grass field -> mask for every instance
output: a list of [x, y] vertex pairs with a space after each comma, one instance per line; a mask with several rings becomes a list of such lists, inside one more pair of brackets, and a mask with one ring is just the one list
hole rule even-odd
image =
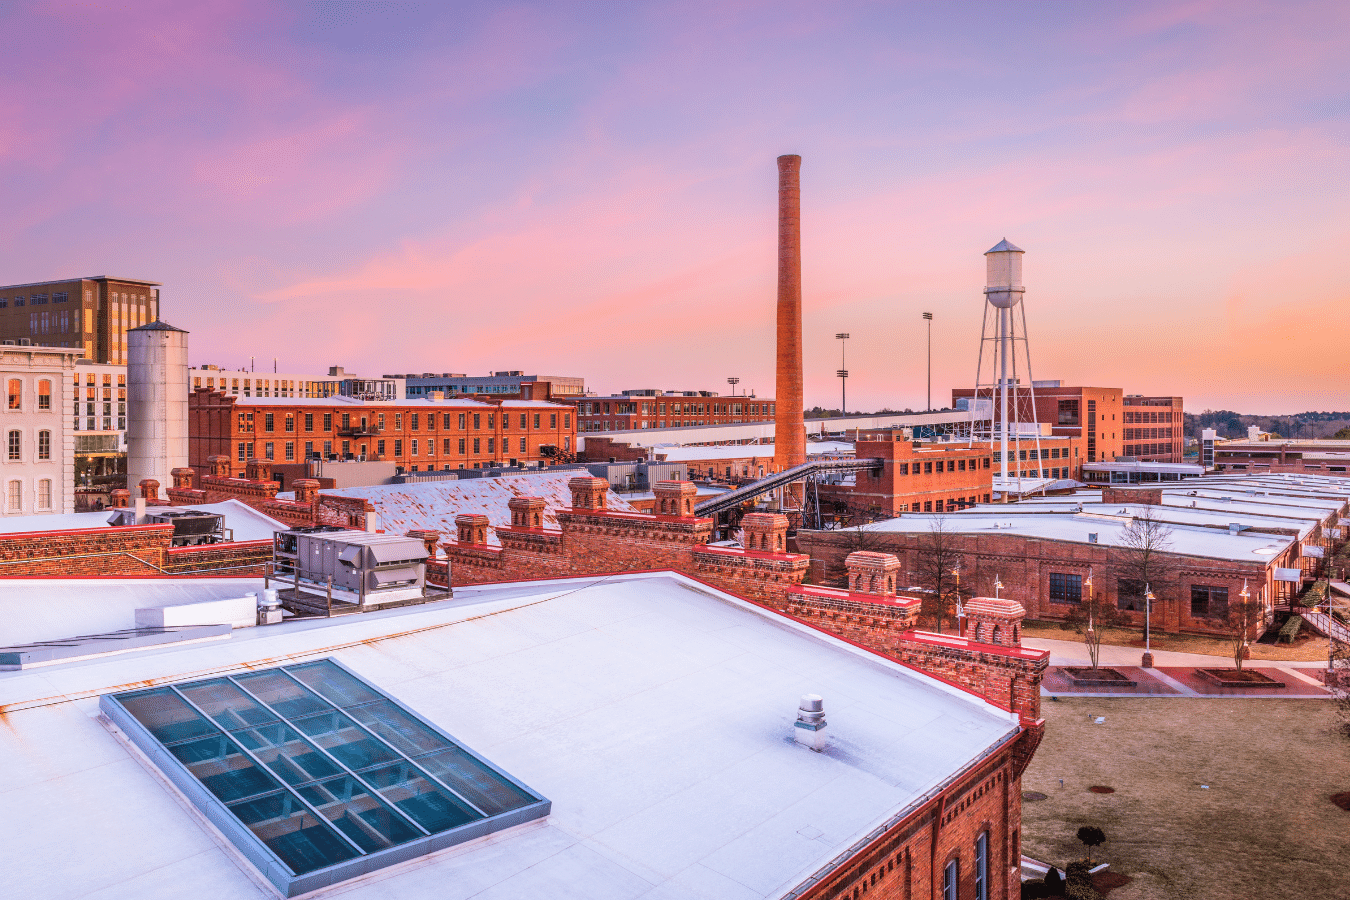
[[[1251, 646], [1250, 659], [1270, 661], [1325, 661], [1327, 657], [1327, 641], [1305, 627], [1295, 644], [1255, 644]], [[1168, 634], [1154, 631], [1151, 636], [1152, 649], [1156, 651], [1169, 651], [1205, 654], [1231, 658], [1231, 643], [1223, 639], [1201, 636]], [[1082, 640], [1073, 630], [1061, 628], [1058, 623], [1036, 622], [1023, 622], [1022, 637], [1076, 641]], [[1115, 629], [1108, 632], [1104, 644], [1137, 647], [1142, 650], [1143, 643], [1138, 629]]]
[[[1023, 790], [1047, 793], [1048, 800], [1023, 803], [1023, 853], [1060, 867], [1085, 855], [1075, 836], [1078, 826], [1092, 823], [1104, 829], [1109, 842], [1094, 852], [1094, 861], [1110, 861], [1112, 870], [1132, 877], [1134, 882], [1111, 892], [1111, 900], [1339, 900], [1350, 897], [1350, 814], [1328, 801], [1328, 795], [1350, 790], [1350, 741], [1335, 732], [1333, 704], [1324, 701], [1151, 699], [1066, 699], [1042, 704], [1048, 731], [1023, 780]], [[1114, 795], [1089, 793], [1092, 784], [1114, 787]], [[1105, 724], [1093, 724], [1095, 716], [1105, 716]]]

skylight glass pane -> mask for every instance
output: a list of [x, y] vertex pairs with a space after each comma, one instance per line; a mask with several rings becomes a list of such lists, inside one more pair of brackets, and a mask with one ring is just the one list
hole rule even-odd
[[548, 814], [550, 803], [482, 761], [445, 734], [375, 690], [329, 659], [102, 697], [101, 708], [238, 847], [265, 877], [289, 896], [311, 891], [410, 857], [435, 850]]

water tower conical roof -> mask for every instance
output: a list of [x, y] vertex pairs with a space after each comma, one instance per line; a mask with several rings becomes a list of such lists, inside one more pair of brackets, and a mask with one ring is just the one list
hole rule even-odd
[[1005, 237], [1004, 239], [988, 251], [986, 251], [986, 256], [988, 253], [1003, 252], [1011, 252], [1024, 253], [1025, 251], [1009, 242]]

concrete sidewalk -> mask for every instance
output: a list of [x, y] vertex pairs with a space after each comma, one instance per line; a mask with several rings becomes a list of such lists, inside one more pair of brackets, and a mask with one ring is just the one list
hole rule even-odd
[[[1090, 662], [1086, 646], [1080, 641], [1064, 641], [1035, 638], [1023, 638], [1022, 647], [1049, 651], [1051, 666], [1089, 666]], [[1233, 666], [1233, 657], [1153, 650], [1155, 667], [1194, 667]], [[1143, 652], [1142, 648], [1111, 645], [1101, 646], [1099, 664], [1110, 666], [1140, 666]], [[1279, 668], [1326, 669], [1326, 662], [1246, 660], [1243, 668]]]

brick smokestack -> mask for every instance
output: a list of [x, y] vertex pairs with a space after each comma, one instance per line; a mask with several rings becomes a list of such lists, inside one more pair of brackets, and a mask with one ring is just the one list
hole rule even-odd
[[[799, 174], [801, 159], [798, 155], [784, 155], [777, 158], [779, 173], [779, 250], [778, 265], [775, 448], [775, 462], [785, 469], [805, 462], [805, 440], [803, 398], [803, 376]], [[794, 494], [799, 494], [800, 485], [793, 485]]]

